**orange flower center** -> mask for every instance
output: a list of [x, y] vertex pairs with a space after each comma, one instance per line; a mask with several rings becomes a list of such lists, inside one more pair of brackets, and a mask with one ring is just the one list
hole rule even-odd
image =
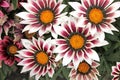
[[40, 16], [39, 17], [41, 22], [45, 24], [51, 23], [54, 19], [54, 13], [50, 10], [44, 10], [40, 12]]
[[26, 38], [30, 39], [36, 34], [34, 33], [28, 33], [28, 31], [24, 31], [26, 32], [24, 33]]
[[104, 17], [103, 13], [100, 9], [94, 8], [92, 9], [91, 9], [89, 13], [89, 17], [90, 21], [96, 24], [97, 24], [101, 23]]
[[14, 54], [13, 55], [17, 53], [18, 48], [14, 45], [10, 45], [12, 46], [9, 46], [8, 50], [10, 54]]
[[79, 49], [83, 47], [85, 42], [84, 38], [80, 35], [78, 34], [74, 34], [76, 35], [71, 36], [69, 42], [72, 48], [77, 49]]
[[46, 53], [41, 51], [42, 52], [38, 52], [36, 55], [36, 59], [39, 64], [43, 65], [47, 64], [49, 59], [47, 54]]
[[78, 67], [78, 71], [81, 73], [85, 74], [89, 72], [90, 68], [90, 65], [86, 62], [81, 62]]

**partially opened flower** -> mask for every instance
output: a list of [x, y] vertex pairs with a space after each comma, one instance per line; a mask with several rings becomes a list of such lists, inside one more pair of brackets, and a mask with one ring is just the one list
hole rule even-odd
[[56, 61], [59, 61], [62, 57], [63, 59], [63, 65], [66, 65], [72, 61], [70, 60], [73, 60], [73, 64], [75, 65], [76, 68], [78, 66], [79, 62], [83, 60], [84, 58], [90, 65], [92, 61], [91, 61], [92, 59], [95, 60], [99, 61], [99, 59], [98, 55], [95, 50], [91, 49], [94, 47], [104, 46], [104, 45], [108, 44], [108, 42], [104, 40], [103, 41], [99, 41], [99, 40], [94, 34], [93, 37], [90, 33], [89, 29], [84, 27], [79, 26], [76, 24], [78, 24], [76, 20], [74, 18], [72, 19], [71, 17], [70, 22], [69, 20], [67, 24], [67, 22], [63, 24], [62, 23], [60, 27], [56, 27], [56, 30], [55, 28], [57, 35], [58, 33], [61, 37], [52, 41], [54, 43], [57, 45], [58, 45], [56, 49], [55, 48], [55, 53], [59, 53], [58, 54], [56, 58]]
[[34, 32], [39, 31], [39, 35], [41, 36], [47, 32], [51, 32], [53, 37], [55, 37], [56, 39], [57, 36], [54, 30], [54, 26], [55, 27], [63, 21], [63, 17], [65, 21], [66, 18], [65, 17], [66, 13], [61, 13], [66, 6], [67, 5], [61, 4], [63, 3], [59, 0], [56, 3], [56, 0], [28, 0], [28, 3], [22, 2], [21, 1], [21, 5], [28, 11], [26, 12], [21, 12], [16, 15], [24, 19], [21, 23], [24, 24], [28, 24], [23, 30], [23, 32], [29, 30], [29, 33], [33, 33]]
[[81, 4], [77, 2], [69, 2], [69, 4], [76, 10], [72, 12], [71, 11], [71, 15], [78, 17], [82, 15], [83, 15], [84, 19], [82, 20], [84, 20], [84, 24], [87, 25], [87, 28], [88, 26], [92, 34], [102, 33], [104, 32], [113, 34], [112, 31], [112, 30], [114, 31], [118, 31], [111, 23], [115, 22], [115, 18], [118, 18], [120, 15], [120, 10], [118, 10], [120, 6], [120, 2], [115, 2], [113, 3], [114, 0], [81, 0]]
[[5, 64], [11, 66], [13, 65], [15, 61], [19, 62], [20, 60], [20, 58], [16, 57], [15, 54], [17, 54], [17, 50], [23, 49], [22, 48], [22, 44], [19, 42], [15, 42], [8, 36], [4, 36], [4, 39], [2, 40], [0, 40], [0, 60], [4, 61]]
[[93, 60], [91, 65], [90, 66], [87, 62], [83, 61], [81, 62], [80, 62], [78, 67], [77, 70], [76, 70], [71, 62], [68, 66], [68, 68], [72, 68], [69, 75], [70, 79], [71, 80], [98, 80], [97, 74], [98, 76], [99, 74], [99, 73], [97, 69], [96, 69], [99, 65], [100, 64], [94, 61]]
[[111, 75], [114, 76], [112, 80], [119, 80], [120, 78], [120, 62], [117, 62], [116, 66], [112, 66], [112, 71]]
[[54, 70], [55, 66], [56, 66], [54, 57], [56, 56], [53, 55], [53, 51], [55, 47], [55, 46], [50, 44], [49, 39], [45, 41], [43, 39], [39, 38], [38, 39], [37, 41], [35, 38], [32, 38], [32, 41], [26, 39], [22, 39], [23, 46], [27, 49], [23, 49], [17, 52], [19, 53], [19, 54], [15, 56], [21, 57], [19, 58], [24, 59], [22, 61], [17, 64], [23, 66], [23, 68], [21, 72], [22, 73], [28, 71], [30, 71], [30, 77], [34, 76], [35, 75], [36, 80], [37, 80], [41, 77], [46, 75], [47, 74], [50, 76], [48, 77], [52, 77], [54, 73]]

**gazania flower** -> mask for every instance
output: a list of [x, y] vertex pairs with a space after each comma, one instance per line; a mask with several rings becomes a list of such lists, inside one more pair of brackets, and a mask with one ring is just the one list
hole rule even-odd
[[53, 51], [55, 47], [55, 46], [50, 44], [49, 41], [49, 40], [44, 41], [44, 40], [40, 38], [37, 40], [34, 38], [33, 38], [31, 43], [31, 41], [26, 39], [22, 39], [23, 46], [27, 49], [23, 49], [17, 52], [20, 54], [16, 55], [17, 56], [22, 58], [20, 59], [24, 59], [22, 61], [17, 64], [23, 66], [24, 66], [21, 72], [24, 73], [22, 72], [30, 71], [30, 77], [34, 76], [35, 74], [36, 76], [35, 75], [36, 80], [38, 80], [41, 76], [45, 76], [48, 72], [49, 77], [52, 77], [54, 73], [54, 67], [56, 66], [54, 58]]
[[88, 28], [86, 28], [78, 26], [76, 25], [78, 24], [76, 20], [72, 19], [70, 19], [70, 20], [67, 24], [67, 22], [63, 24], [59, 27], [55, 27], [57, 28], [55, 29], [57, 34], [58, 34], [62, 37], [54, 40], [53, 39], [53, 44], [54, 42], [57, 46], [58, 45], [56, 49], [55, 48], [55, 53], [59, 53], [58, 54], [56, 58], [56, 61], [59, 61], [62, 57], [63, 59], [63, 65], [66, 65], [72, 61], [70, 60], [73, 60], [73, 64], [75, 65], [76, 68], [78, 66], [79, 62], [83, 60], [84, 58], [90, 65], [92, 61], [91, 60], [91, 59], [99, 61], [99, 59], [98, 55], [95, 50], [91, 49], [94, 47], [97, 47], [102, 46], [108, 44], [108, 42], [103, 40], [104, 41], [99, 41], [95, 35], [93, 37], [90, 33]]
[[21, 23], [24, 24], [28, 24], [23, 30], [23, 32], [29, 30], [29, 33], [31, 33], [39, 31], [39, 35], [41, 36], [46, 33], [49, 32], [51, 32], [53, 37], [55, 37], [56, 39], [57, 36], [54, 30], [54, 26], [55, 27], [63, 21], [63, 17], [65, 21], [66, 20], [66, 16], [65, 18], [66, 13], [61, 14], [61, 13], [66, 6], [67, 5], [62, 4], [62, 2], [58, 0], [58, 2], [55, 1], [57, 0], [34, 0], [36, 1], [32, 0], [28, 0], [28, 3], [22, 2], [21, 1], [21, 5], [29, 12], [21, 12], [16, 15], [24, 19]]
[[119, 63], [118, 61], [116, 66], [112, 66], [112, 71], [111, 75], [114, 76], [112, 80], [119, 80], [120, 78], [120, 61]]
[[4, 61], [5, 64], [11, 66], [13, 65], [15, 61], [19, 62], [20, 60], [20, 58], [16, 57], [15, 54], [17, 54], [17, 50], [23, 49], [22, 48], [22, 47], [21, 43], [17, 42], [15, 42], [8, 36], [4, 36], [4, 39], [2, 40], [0, 40], [0, 62], [1, 60]]
[[97, 69], [96, 68], [100, 65], [96, 62], [94, 61], [93, 60], [91, 65], [90, 66], [87, 62], [84, 61], [80, 62], [78, 67], [77, 70], [76, 70], [71, 62], [68, 66], [68, 68], [72, 68], [69, 75], [70, 79], [71, 80], [98, 80], [97, 74], [98, 76], [99, 74], [99, 73]]
[[69, 2], [69, 4], [76, 10], [72, 12], [71, 11], [71, 15], [78, 17], [82, 15], [83, 15], [84, 25], [87, 25], [87, 28], [88, 26], [92, 34], [103, 33], [104, 33], [104, 32], [113, 34], [112, 31], [112, 30], [117, 31], [118, 31], [111, 23], [115, 22], [115, 18], [119, 17], [120, 15], [120, 10], [116, 10], [120, 7], [120, 2], [115, 2], [113, 3], [114, 0], [81, 0], [81, 4], [77, 2]]

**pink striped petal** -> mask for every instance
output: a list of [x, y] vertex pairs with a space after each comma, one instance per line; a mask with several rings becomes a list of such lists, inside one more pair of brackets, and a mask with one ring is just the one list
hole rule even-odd
[[32, 62], [26, 65], [24, 65], [24, 67], [22, 69], [21, 73], [26, 72], [33, 69], [36, 65], [35, 62]]
[[95, 51], [91, 49], [86, 49], [85, 52], [86, 50], [85, 54], [86, 53], [88, 57], [94, 60], [99, 61], [100, 61], [99, 57], [96, 51]]
[[40, 66], [37, 65], [37, 66], [33, 68], [30, 72], [30, 77], [34, 76], [35, 75], [39, 72]]
[[50, 77], [52, 77], [54, 73], [54, 69], [52, 68], [51, 67], [48, 71], [49, 78]]
[[66, 53], [63, 58], [63, 63], [62, 61], [63, 66], [65, 66], [69, 64], [73, 58], [75, 53], [71, 50], [70, 50], [67, 52]]
[[34, 53], [34, 52], [29, 50], [23, 49], [19, 51], [17, 51], [17, 52], [24, 57], [33, 57]]
[[23, 66], [28, 64], [32, 62], [33, 63], [34, 62], [34, 58], [26, 58], [24, 59], [17, 64], [18, 65], [23, 65]]

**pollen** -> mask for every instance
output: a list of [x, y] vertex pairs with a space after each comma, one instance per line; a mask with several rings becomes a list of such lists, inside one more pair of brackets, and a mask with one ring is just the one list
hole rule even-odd
[[15, 55], [18, 49], [15, 45], [12, 45], [8, 47], [8, 51], [9, 53], [14, 55], [14, 53]]
[[86, 62], [84, 61], [80, 63], [78, 67], [78, 71], [81, 73], [85, 74], [89, 72], [90, 70], [90, 65]]
[[102, 10], [101, 10], [97, 8], [92, 8], [94, 9], [91, 9], [89, 13], [89, 17], [90, 21], [96, 24], [98, 24], [102, 22], [104, 17]]
[[40, 52], [36, 54], [36, 60], [39, 64], [43, 65], [47, 64], [49, 59], [47, 54], [44, 52]]
[[41, 22], [45, 24], [47, 24], [51, 23], [54, 19], [54, 15], [53, 11], [49, 10], [44, 10], [40, 12], [40, 16], [39, 17]]
[[74, 35], [72, 35], [69, 41], [70, 44], [73, 49], [79, 49], [83, 47], [85, 42], [84, 38], [80, 35], [78, 34]]
[[26, 32], [24, 33], [26, 38], [30, 39], [36, 34], [34, 33], [28, 33], [28, 31], [24, 31]]

